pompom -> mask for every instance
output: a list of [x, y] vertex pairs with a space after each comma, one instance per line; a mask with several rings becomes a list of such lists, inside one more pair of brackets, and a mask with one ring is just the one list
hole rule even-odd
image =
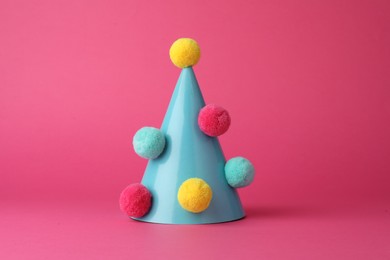
[[144, 127], [137, 131], [133, 138], [133, 146], [136, 153], [140, 156], [147, 159], [154, 159], [158, 157], [163, 151], [165, 147], [165, 136], [162, 131], [156, 128], [150, 127]]
[[225, 176], [227, 181], [229, 185], [235, 188], [239, 188], [247, 186], [253, 182], [255, 170], [251, 162], [248, 160], [242, 157], [236, 157], [231, 159], [225, 164]]
[[176, 67], [183, 68], [193, 66], [199, 61], [200, 57], [200, 50], [199, 46], [195, 40], [188, 38], [181, 38], [177, 40], [171, 45], [170, 52], [169, 52], [171, 60]]
[[199, 213], [207, 209], [211, 201], [212, 197], [212, 190], [208, 184], [203, 180], [199, 178], [191, 178], [182, 183], [179, 189], [178, 194], [178, 200], [180, 205], [186, 210], [193, 213]]
[[120, 196], [119, 205], [120, 203], [120, 209], [130, 217], [141, 217], [145, 215], [149, 210], [151, 206], [151, 200], [152, 196], [149, 190], [145, 186], [141, 184], [136, 183], [130, 185], [123, 190]]
[[201, 130], [207, 135], [213, 137], [219, 136], [225, 133], [228, 129], [230, 125], [231, 121], [229, 113], [224, 108], [211, 104], [209, 104], [201, 109], [198, 118], [198, 124]]

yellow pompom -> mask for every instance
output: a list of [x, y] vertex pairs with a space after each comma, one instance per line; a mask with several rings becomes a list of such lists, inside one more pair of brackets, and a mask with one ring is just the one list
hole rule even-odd
[[199, 178], [191, 178], [182, 183], [179, 189], [178, 194], [178, 200], [181, 206], [186, 210], [195, 213], [199, 213], [207, 209], [211, 201], [212, 197], [212, 190], [208, 184], [203, 180]]
[[180, 68], [183, 68], [193, 66], [199, 61], [200, 57], [200, 50], [199, 46], [195, 40], [188, 38], [180, 38], [173, 43], [170, 49], [170, 57], [173, 64]]

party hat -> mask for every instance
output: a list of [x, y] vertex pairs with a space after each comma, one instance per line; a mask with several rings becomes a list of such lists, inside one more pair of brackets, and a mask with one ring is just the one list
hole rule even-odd
[[139, 221], [170, 224], [201, 224], [226, 222], [240, 219], [245, 216], [236, 188], [247, 186], [253, 181], [254, 169], [251, 163], [243, 157], [236, 157], [226, 162], [219, 141], [217, 137], [227, 131], [230, 124], [230, 117], [227, 111], [221, 107], [214, 105], [206, 105], [192, 67], [197, 63], [200, 57], [200, 50], [195, 40], [183, 38], [176, 41], [170, 49], [170, 56], [173, 63], [182, 69], [162, 124], [161, 128], [145, 127], [140, 129], [133, 138], [133, 145], [137, 154], [149, 160], [141, 184], [132, 184], [123, 191], [120, 198], [121, 209], [131, 217]]

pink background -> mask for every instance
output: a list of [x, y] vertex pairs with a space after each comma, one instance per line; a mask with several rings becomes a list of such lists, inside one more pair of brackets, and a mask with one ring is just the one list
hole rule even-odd
[[[193, 258], [198, 253], [206, 257], [278, 259], [390, 259], [390, 3], [384, 0], [342, 1], [160, 1], [0, 0], [0, 259], [129, 259], [131, 255], [141, 258]], [[220, 140], [227, 158], [240, 155], [249, 158], [255, 165], [257, 172], [255, 183], [239, 192], [248, 217], [241, 221], [218, 225], [192, 226], [173, 226], [144, 224], [129, 220], [118, 210], [118, 195], [126, 185], [141, 180], [147, 162], [132, 152], [131, 139], [136, 130], [145, 125], [160, 127], [180, 70], [171, 64], [167, 53], [171, 44], [178, 37], [191, 37], [199, 41], [203, 55], [195, 70], [206, 102], [219, 104], [230, 110], [232, 127]]]

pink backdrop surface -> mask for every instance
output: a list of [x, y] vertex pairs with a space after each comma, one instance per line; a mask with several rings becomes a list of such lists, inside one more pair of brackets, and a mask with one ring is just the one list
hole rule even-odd
[[[42, 0], [0, 0], [0, 259], [107, 259], [194, 258], [200, 254], [206, 259], [220, 258], [267, 259], [390, 259], [390, 3], [378, 0], [346, 1], [162, 1], [72, 0], [64, 1]], [[257, 171], [255, 183], [239, 192], [248, 217], [243, 220], [226, 224], [197, 226], [173, 226], [138, 223], [128, 219], [119, 211], [118, 195], [127, 184], [140, 181], [147, 162], [135, 155], [131, 147], [132, 134], [143, 125], [160, 127], [180, 70], [171, 64], [167, 53], [171, 44], [178, 37], [192, 37], [198, 41], [202, 50], [202, 57], [195, 71], [206, 102], [220, 104], [228, 109], [232, 118], [231, 128], [220, 140], [226, 157], [245, 156], [253, 162]]]

